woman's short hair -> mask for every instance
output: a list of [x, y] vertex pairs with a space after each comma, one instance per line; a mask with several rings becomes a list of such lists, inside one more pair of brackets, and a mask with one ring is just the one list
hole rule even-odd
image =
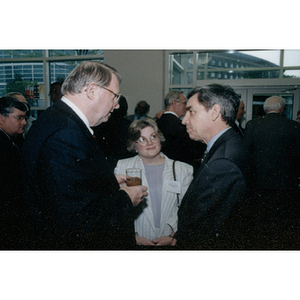
[[85, 61], [81, 63], [81, 64], [71, 71], [63, 83], [61, 90], [63, 95], [67, 93], [73, 94], [77, 94], [81, 92], [82, 88], [93, 82], [100, 87], [104, 87], [109, 85], [112, 78], [112, 74], [116, 75], [120, 85], [122, 79], [119, 73], [113, 68], [103, 63], [95, 61]]
[[147, 117], [143, 119], [139, 119], [132, 122], [129, 127], [128, 132], [127, 150], [133, 152], [135, 151], [135, 144], [137, 140], [141, 137], [141, 130], [147, 127], [152, 127], [157, 134], [161, 142], [162, 142], [166, 141], [162, 133], [159, 129], [156, 122], [152, 119]]

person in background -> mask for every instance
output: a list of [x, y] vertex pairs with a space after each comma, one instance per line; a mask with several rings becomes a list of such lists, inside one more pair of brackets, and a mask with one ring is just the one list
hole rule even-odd
[[[125, 175], [127, 168], [142, 168], [142, 183], [149, 188], [149, 196], [140, 203], [136, 209], [135, 229], [137, 245], [148, 246], [163, 246], [169, 243], [177, 229], [177, 212], [183, 196], [191, 182], [193, 170], [192, 166], [182, 162], [171, 160], [161, 152], [161, 144], [164, 140], [163, 136], [154, 120], [145, 117], [143, 120], [136, 120], [129, 126], [128, 150], [138, 153], [135, 157], [119, 160], [115, 169], [115, 174], [121, 174]], [[173, 172], [174, 165], [175, 179]]]
[[186, 130], [186, 126], [182, 123], [181, 118], [185, 115], [186, 101], [185, 97], [181, 91], [173, 90], [166, 94], [164, 101], [165, 107], [165, 111], [162, 115], [157, 121], [157, 124], [160, 130], [163, 134], [166, 140], [162, 147], [162, 152], [170, 158], [176, 160], [177, 160], [193, 165], [195, 172], [198, 168], [200, 163], [200, 159], [202, 156], [205, 149], [205, 145], [200, 141], [194, 142], [196, 141], [191, 140]]
[[231, 87], [215, 84], [192, 89], [188, 96], [187, 111], [183, 121], [192, 140], [204, 141], [207, 146], [207, 153], [204, 160], [185, 194], [178, 212], [178, 229], [171, 244], [181, 249], [240, 249], [244, 247], [244, 231], [246, 221], [243, 217], [244, 206], [244, 195], [247, 189], [249, 157], [242, 139], [229, 124], [234, 124], [240, 101], [238, 96]]
[[61, 88], [63, 83], [63, 81], [59, 81], [52, 83], [50, 86], [50, 93], [49, 91], [50, 100], [54, 103], [62, 98], [63, 94], [62, 96]]
[[246, 123], [245, 142], [253, 158], [257, 181], [256, 183], [257, 201], [255, 204], [257, 206], [256, 223], [256, 237], [259, 247], [266, 249], [292, 249], [300, 247], [298, 233], [300, 222], [299, 217], [300, 211], [299, 190], [298, 185], [300, 174], [300, 124], [283, 116], [284, 114], [285, 100], [277, 96], [271, 96], [264, 103], [265, 117], [254, 119]]
[[0, 189], [1, 193], [0, 208], [0, 249], [12, 250], [15, 249], [20, 249], [24, 246], [22, 243], [22, 230], [26, 224], [23, 221], [23, 206], [21, 176], [21, 150], [14, 141], [14, 138], [23, 134], [26, 123], [26, 113], [28, 108], [25, 104], [14, 98], [10, 97], [2, 97], [0, 100], [0, 164], [1, 168], [0, 175]]
[[22, 174], [25, 197], [32, 222], [30, 229], [31, 242], [27, 248], [34, 249], [113, 249], [133, 249], [135, 245], [135, 238], [133, 214], [133, 208], [141, 202], [142, 198], [147, 196], [147, 187], [143, 186], [127, 187], [125, 183], [125, 176], [115, 177], [114, 173], [93, 136], [93, 132], [91, 128], [107, 121], [114, 110], [119, 108], [119, 85], [121, 81], [120, 74], [113, 68], [105, 64], [94, 61], [86, 61], [77, 66], [67, 77], [62, 86], [63, 97], [47, 109], [37, 120], [33, 125], [24, 143], [22, 154]]
[[297, 115], [296, 121], [300, 123], [300, 110], [298, 110]]
[[240, 104], [238, 110], [235, 122], [232, 127], [236, 130], [237, 133], [241, 135], [241, 137], [244, 137], [245, 131], [245, 130], [241, 125], [241, 124], [243, 117], [245, 114], [246, 113], [245, 108], [244, 102], [241, 100], [240, 99]]
[[133, 156], [127, 150], [128, 129], [131, 122], [123, 117], [127, 115], [127, 110], [128, 106], [126, 98], [122, 95], [119, 100], [119, 104], [120, 108], [113, 111], [108, 121], [103, 123], [93, 128], [95, 138], [101, 150], [108, 160], [112, 168], [114, 169], [118, 160], [126, 158]]
[[148, 114], [150, 110], [150, 105], [144, 100], [142, 100], [138, 102], [135, 108], [134, 114], [130, 115], [127, 115], [125, 118], [131, 122], [137, 119], [142, 119], [149, 116], [148, 115]]
[[165, 111], [163, 110], [160, 111], [155, 114], [155, 116], [154, 120], [156, 121], [162, 116]]
[[11, 97], [15, 98], [20, 101], [24, 103], [28, 106], [26, 124], [24, 130], [23, 137], [25, 138], [29, 130], [33, 123], [36, 119], [36, 118], [31, 115], [30, 110], [31, 112], [30, 106], [25, 98], [21, 93], [17, 92], [11, 92], [7, 94], [6, 97]]

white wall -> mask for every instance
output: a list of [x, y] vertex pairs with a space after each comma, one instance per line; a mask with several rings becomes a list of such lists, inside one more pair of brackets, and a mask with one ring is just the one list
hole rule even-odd
[[150, 105], [150, 109], [149, 116], [154, 117], [157, 112], [163, 109], [164, 87], [164, 50], [104, 50], [104, 62], [117, 69], [123, 79], [120, 89], [120, 92], [126, 97], [128, 104], [128, 114], [133, 114], [137, 102], [141, 100], [146, 100]]

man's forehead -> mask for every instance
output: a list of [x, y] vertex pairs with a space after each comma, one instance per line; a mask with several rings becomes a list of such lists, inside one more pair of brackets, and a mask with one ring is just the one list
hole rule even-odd
[[26, 112], [20, 110], [14, 107], [13, 106], [11, 113], [16, 113], [18, 115], [26, 115]]
[[194, 107], [201, 104], [199, 103], [198, 99], [197, 95], [198, 94], [194, 95], [190, 98], [189, 99], [187, 105], [189, 107]]

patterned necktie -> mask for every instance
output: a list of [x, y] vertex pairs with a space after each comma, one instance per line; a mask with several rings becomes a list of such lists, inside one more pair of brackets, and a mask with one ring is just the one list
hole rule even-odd
[[205, 150], [203, 155], [201, 159], [201, 165], [203, 163], [206, 157], [208, 152], [206, 151], [208, 150]]

